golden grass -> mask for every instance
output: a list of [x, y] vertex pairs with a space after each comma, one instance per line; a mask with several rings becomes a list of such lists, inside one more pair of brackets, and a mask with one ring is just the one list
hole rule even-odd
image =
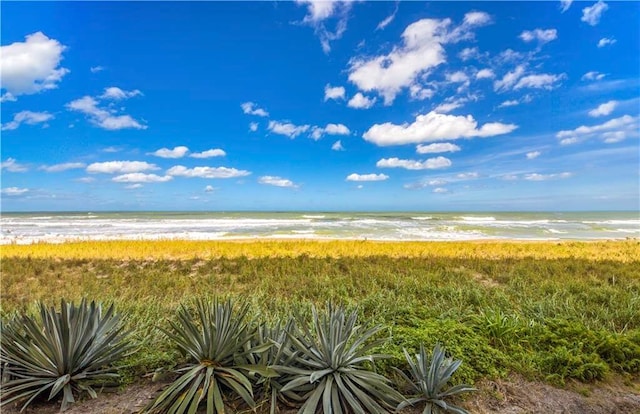
[[272, 240], [238, 241], [197, 241], [179, 240], [133, 241], [120, 240], [118, 241], [83, 241], [58, 244], [42, 243], [30, 245], [4, 245], [0, 247], [0, 257], [16, 257], [78, 259], [186, 259], [198, 258], [203, 259], [224, 257], [229, 258], [243, 257], [253, 258], [276, 257], [294, 257], [306, 255], [310, 257], [359, 257], [384, 256], [396, 258], [407, 257], [437, 257], [489, 259], [524, 258], [556, 259], [569, 258], [595, 261], [608, 260], [625, 262], [640, 261], [640, 240], [584, 242], [571, 241], [561, 242], [527, 242], [507, 241], [455, 242], [412, 242], [342, 241]]

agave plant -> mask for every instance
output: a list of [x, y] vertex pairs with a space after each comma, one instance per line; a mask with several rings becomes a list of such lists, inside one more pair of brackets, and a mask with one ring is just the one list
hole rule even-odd
[[300, 329], [288, 335], [292, 345], [293, 353], [285, 348], [284, 352], [290, 354], [294, 365], [276, 367], [281, 373], [290, 374], [285, 385], [281, 388], [282, 393], [293, 392], [304, 402], [298, 413], [313, 414], [320, 410], [324, 412], [337, 414], [348, 413], [362, 414], [387, 412], [403, 400], [402, 396], [389, 385], [389, 380], [367, 368], [366, 364], [387, 356], [367, 353], [382, 342], [371, 338], [382, 329], [378, 325], [365, 330], [357, 324], [357, 312], [347, 313], [343, 308], [329, 305], [326, 314], [319, 316], [315, 308], [312, 308], [312, 321], [311, 328], [305, 325]]
[[104, 313], [101, 305], [94, 302], [88, 303], [83, 299], [77, 308], [74, 303], [61, 300], [61, 312], [40, 303], [39, 318], [26, 315], [19, 316], [3, 326], [0, 348], [0, 362], [3, 367], [3, 381], [1, 393], [2, 406], [15, 401], [26, 399], [22, 411], [39, 396], [48, 395], [48, 401], [63, 392], [61, 410], [67, 409], [69, 405], [75, 402], [74, 393], [87, 392], [93, 399], [97, 396], [93, 386], [115, 380], [118, 376], [113, 364], [132, 350], [132, 344], [127, 340], [128, 333], [124, 331], [119, 316], [115, 314], [113, 304]]
[[439, 344], [435, 345], [431, 360], [427, 355], [423, 344], [421, 344], [419, 352], [414, 360], [405, 349], [404, 353], [410, 368], [411, 379], [402, 371], [395, 368], [402, 378], [408, 382], [411, 386], [414, 396], [398, 404], [398, 410], [417, 403], [426, 402], [423, 414], [446, 412], [458, 414], [469, 414], [465, 409], [446, 402], [446, 398], [466, 392], [475, 391], [476, 389], [464, 384], [444, 389], [453, 374], [461, 365], [462, 361], [445, 357], [445, 351]]
[[184, 413], [194, 413], [206, 398], [207, 414], [225, 413], [225, 402], [222, 396], [228, 391], [233, 392], [251, 407], [255, 406], [250, 378], [256, 373], [266, 376], [274, 374], [265, 366], [250, 363], [247, 356], [267, 350], [272, 344], [263, 344], [256, 346], [248, 346], [254, 333], [252, 323], [247, 321], [248, 305], [244, 305], [235, 310], [230, 300], [220, 304], [217, 300], [213, 303], [197, 302], [195, 318], [185, 305], [178, 310], [177, 322], [170, 321], [171, 329], [164, 332], [190, 361], [177, 371], [181, 376], [159, 395], [149, 408], [150, 412]]

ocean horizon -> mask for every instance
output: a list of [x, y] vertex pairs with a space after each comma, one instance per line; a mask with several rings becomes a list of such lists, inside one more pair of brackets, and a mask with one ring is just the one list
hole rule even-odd
[[305, 239], [407, 241], [518, 240], [615, 240], [640, 237], [640, 218], [637, 211], [528, 212], [464, 211], [455, 212], [325, 211], [220, 211], [216, 212], [194, 211], [120, 211], [50, 212], [2, 212], [0, 219], [0, 244], [28, 244], [42, 242], [56, 243], [83, 240], [147, 240], [170, 239], [199, 240]]

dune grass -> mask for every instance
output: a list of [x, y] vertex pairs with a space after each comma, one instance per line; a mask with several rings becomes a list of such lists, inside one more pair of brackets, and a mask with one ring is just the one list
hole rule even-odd
[[260, 320], [273, 320], [290, 314], [295, 308], [307, 312], [311, 303], [322, 307], [328, 300], [358, 307], [364, 320], [386, 326], [382, 335], [389, 338], [382, 350], [395, 357], [379, 366], [384, 372], [391, 373], [390, 366], [403, 367], [402, 346], [415, 353], [422, 341], [428, 348], [440, 341], [454, 357], [464, 361], [455, 379], [471, 383], [482, 378], [497, 378], [511, 372], [559, 384], [569, 379], [588, 381], [606, 378], [612, 371], [634, 378], [640, 373], [640, 242], [634, 241], [539, 243], [477, 242], [469, 243], [388, 243], [364, 241], [324, 242], [292, 241], [221, 242], [162, 241], [146, 242], [119, 241], [66, 243], [59, 245], [2, 246], [1, 312], [4, 317], [16, 311], [32, 311], [37, 300], [55, 304], [62, 297], [75, 300], [85, 297], [115, 304], [135, 332], [141, 350], [127, 360], [128, 381], [159, 368], [180, 362], [157, 327], [166, 325], [179, 304], [199, 298], [230, 297], [248, 301]]

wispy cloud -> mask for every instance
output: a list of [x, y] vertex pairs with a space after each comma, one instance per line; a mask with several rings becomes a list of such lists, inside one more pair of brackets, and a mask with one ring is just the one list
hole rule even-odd
[[0, 170], [6, 170], [10, 172], [26, 172], [29, 170], [27, 166], [22, 164], [20, 164], [13, 158], [7, 158], [6, 160], [1, 162], [0, 166]]
[[225, 167], [214, 167], [204, 166], [189, 168], [181, 165], [177, 165], [167, 170], [166, 175], [191, 178], [216, 178], [221, 179], [241, 177], [247, 176], [251, 174], [249, 171]]
[[43, 171], [51, 173], [60, 172], [66, 171], [72, 169], [78, 169], [85, 168], [86, 164], [79, 162], [71, 162], [67, 163], [63, 163], [52, 165], [44, 165], [38, 168]]
[[53, 115], [47, 112], [34, 112], [26, 110], [15, 114], [12, 121], [2, 124], [0, 130], [4, 131], [9, 130], [15, 130], [19, 128], [21, 124], [32, 125], [42, 124], [46, 125], [46, 122], [55, 119]]
[[245, 114], [254, 115], [262, 117], [268, 117], [269, 113], [265, 110], [262, 108], [258, 107], [256, 103], [250, 102], [246, 102], [241, 104], [242, 109]]

